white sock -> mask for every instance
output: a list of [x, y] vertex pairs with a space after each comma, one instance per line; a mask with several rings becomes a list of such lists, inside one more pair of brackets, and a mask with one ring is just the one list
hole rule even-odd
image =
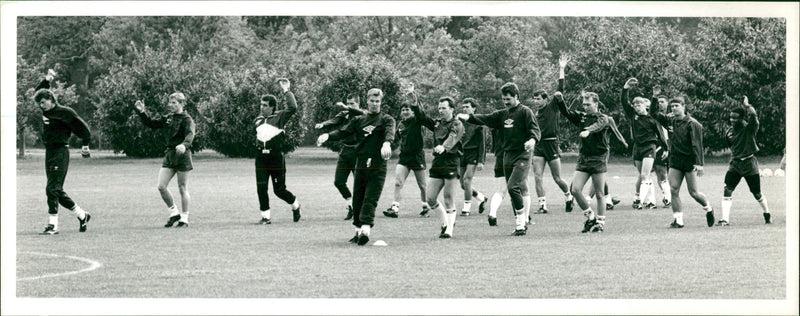
[[371, 230], [371, 229], [370, 225], [362, 225], [361, 228], [361, 234], [363, 235], [370, 236]]
[[521, 230], [525, 229], [525, 225], [527, 222], [527, 217], [524, 213], [523, 210], [517, 210], [517, 214], [515, 218], [516, 226], [516, 230]]
[[438, 209], [441, 216], [441, 226], [447, 226], [449, 221], [448, 218], [447, 212], [444, 207], [442, 203], [438, 203], [436, 207], [437, 211]]
[[678, 213], [673, 213], [673, 217], [674, 217], [678, 225], [684, 225], [683, 218], [683, 213], [681, 212], [676, 212]]
[[395, 212], [399, 211], [400, 203], [396, 201], [393, 201], [391, 207], [391, 209], [395, 211]]
[[573, 197], [569, 189], [568, 190], [565, 194], [564, 192], [565, 197], [565, 201], [572, 201], [573, 199]]
[[494, 217], [496, 217], [497, 211], [502, 203], [503, 197], [503, 193], [499, 192], [495, 193], [494, 193], [491, 199], [490, 206], [490, 211], [489, 216]]
[[604, 216], [599, 215], [595, 217], [597, 218], [596, 219], [597, 223], [602, 224], [606, 223], [605, 222], [605, 218], [607, 218], [603, 215]]
[[538, 201], [539, 206], [544, 208], [547, 209], [546, 201], [546, 197], [540, 197], [539, 196]]
[[758, 202], [762, 209], [763, 213], [770, 213], [766, 197], [764, 196], [763, 195], [759, 201], [758, 199]]
[[671, 189], [669, 184], [668, 181], [664, 181], [660, 182], [660, 186], [665, 200], [666, 199], [669, 202], [671, 202]]
[[260, 212], [262, 213], [261, 214], [262, 218], [266, 219], [270, 219], [271, 217], [271, 211], [269, 210], [264, 210]]
[[474, 191], [476, 194], [475, 198], [479, 201], [483, 202], [488, 197], [484, 196], [481, 192]]
[[81, 220], [85, 218], [85, 212], [81, 207], [76, 204], [75, 204], [72, 210], [69, 211], [73, 212], [76, 215], [78, 219], [82, 219]]
[[590, 207], [583, 211], [584, 216], [585, 216], [590, 220], [595, 219], [595, 214], [591, 208], [592, 207]]
[[655, 185], [653, 185], [652, 182], [649, 186], [648, 195], [647, 194], [648, 203], [656, 205], [655, 194]]
[[170, 217], [177, 215], [179, 215], [180, 212], [176, 206], [177, 205], [172, 205], [172, 206], [168, 208], [168, 210], [170, 213]]
[[471, 201], [465, 201], [464, 203], [462, 212], [464, 212], [469, 213], [471, 210]]
[[48, 224], [53, 225], [55, 230], [59, 229], [58, 228], [58, 214], [49, 214], [48, 219]]
[[356, 235], [360, 235], [361, 233], [361, 229], [360, 227], [356, 227], [355, 229], [355, 233]]
[[729, 217], [732, 205], [732, 197], [723, 197], [721, 205], [722, 205], [722, 220], [726, 221], [727, 222], [729, 221]]
[[422, 201], [421, 204], [422, 202], [422, 208], [425, 209], [430, 209], [430, 207], [426, 201]]
[[612, 205], [613, 203], [612, 199], [610, 195], [606, 195], [605, 198], [606, 205], [607, 204]]
[[703, 209], [707, 212], [711, 212], [713, 210], [711, 204], [709, 203], [708, 205], [704, 206], [703, 205]]
[[187, 212], [181, 212], [180, 215], [180, 219], [179, 221], [186, 223], [188, 223], [188, 217], [189, 213]]
[[300, 206], [299, 200], [297, 199], [295, 199], [294, 203], [291, 204], [293, 210], [297, 210]]
[[637, 200], [641, 201], [643, 203], [645, 201], [650, 188], [650, 182], [648, 181], [642, 181], [641, 185], [640, 183], [639, 193], [637, 197]]
[[455, 224], [456, 216], [456, 210], [454, 209], [446, 212], [447, 222], [447, 226], [445, 232], [445, 233], [451, 235], [449, 236], [453, 236], [454, 224]]
[[527, 223], [527, 219], [530, 215], [531, 199], [530, 195], [525, 195], [527, 196], [523, 196], [523, 205], [524, 213], [526, 221]]

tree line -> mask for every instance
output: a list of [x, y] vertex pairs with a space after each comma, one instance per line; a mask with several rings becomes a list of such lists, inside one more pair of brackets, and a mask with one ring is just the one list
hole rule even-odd
[[[293, 146], [313, 144], [318, 132], [313, 125], [331, 117], [338, 109], [332, 106], [352, 92], [364, 93], [373, 86], [385, 90], [384, 109], [397, 116], [405, 87], [412, 83], [431, 115], [437, 98], [447, 95], [459, 100], [470, 96], [480, 101], [479, 114], [500, 108], [499, 87], [507, 81], [519, 84], [522, 102], [530, 104], [535, 89], [555, 90], [558, 57], [564, 53], [572, 56], [566, 72], [566, 99], [576, 105], [581, 90], [598, 92], [606, 113], [612, 114], [624, 132], [630, 129], [618, 101], [625, 79], [636, 76], [641, 84], [631, 94], [649, 97], [653, 86], [660, 85], [668, 96], [684, 96], [693, 114], [704, 126], [704, 143], [710, 152], [726, 149], [725, 132], [729, 110], [747, 96], [758, 111], [762, 124], [757, 138], [762, 154], [780, 154], [785, 146], [786, 20], [777, 18], [461, 17], [343, 17], [235, 16], [145, 17], [23, 17], [18, 18], [17, 103], [18, 146], [40, 144], [41, 112], [31, 99], [33, 88], [50, 67], [58, 72], [55, 87], [60, 103], [74, 108], [93, 127], [93, 145], [135, 157], [154, 157], [162, 154], [157, 131], [143, 128], [131, 107], [139, 99], [157, 112], [162, 111], [169, 93], [181, 90], [188, 98], [186, 110], [197, 120], [197, 136], [192, 150], [212, 149], [231, 157], [255, 157], [253, 119], [258, 113], [258, 99], [264, 93], [278, 94], [277, 77], [289, 77], [301, 111], [286, 125]], [[568, 124], [561, 124], [561, 145], [564, 150], [576, 150], [577, 131]], [[612, 153], [629, 156], [629, 150], [613, 143]]]

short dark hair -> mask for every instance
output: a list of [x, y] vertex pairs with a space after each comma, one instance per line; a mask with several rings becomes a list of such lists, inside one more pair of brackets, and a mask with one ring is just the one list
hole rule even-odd
[[455, 103], [454, 99], [448, 96], [444, 96], [439, 98], [438, 102], [442, 102], [447, 101], [450, 108], [455, 108]]
[[541, 99], [548, 99], [548, 95], [546, 91], [547, 90], [541, 89], [537, 90], [533, 93], [533, 97], [540, 96], [543, 98]]
[[744, 108], [738, 107], [731, 111], [731, 113], [735, 113], [739, 114], [739, 117], [742, 118], [745, 116], [746, 112]]
[[277, 103], [277, 101], [276, 97], [270, 94], [268, 94], [261, 97], [261, 99], [262, 102], [268, 102], [268, 106], [272, 107], [276, 107]]
[[35, 102], [39, 102], [43, 99], [48, 99], [55, 103], [56, 102], [56, 98], [54, 94], [51, 90], [47, 89], [42, 89], [37, 91], [34, 97]]
[[409, 108], [409, 109], [411, 108], [411, 104], [408, 102], [405, 101], [401, 103], [400, 108], [401, 109], [405, 108]]
[[478, 107], [478, 102], [476, 99], [472, 98], [466, 98], [462, 100], [461, 104], [464, 104], [469, 103], [471, 107], [476, 108]]
[[282, 77], [280, 78], [278, 78], [277, 81], [278, 83], [283, 82], [289, 82], [289, 79]]
[[665, 95], [661, 94], [663, 95], [660, 95], [656, 96], [657, 101], [658, 99], [662, 99], [669, 100], [669, 97]]
[[514, 83], [512, 82], [508, 82], [501, 87], [501, 94], [504, 95], [509, 95], [513, 97], [519, 97], [519, 90], [518, 86]]
[[346, 96], [346, 100], [355, 99], [353, 100], [357, 101], [355, 102], [360, 104], [360, 97], [358, 93], [351, 93]]
[[685, 102], [683, 98], [681, 97], [674, 97], [670, 99], [668, 103], [670, 104], [674, 103], [678, 103], [685, 106]]

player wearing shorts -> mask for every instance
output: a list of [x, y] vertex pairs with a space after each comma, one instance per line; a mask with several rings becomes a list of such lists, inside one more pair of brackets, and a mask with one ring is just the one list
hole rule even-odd
[[[422, 125], [415, 115], [411, 108], [411, 104], [404, 101], [401, 105], [401, 120], [398, 124], [397, 131], [395, 138], [400, 143], [400, 151], [398, 163], [395, 172], [396, 176], [394, 190], [394, 199], [391, 206], [387, 210], [382, 213], [386, 216], [395, 218], [398, 217], [404, 183], [411, 171], [413, 171], [419, 189], [422, 206], [422, 211], [418, 214], [423, 217], [427, 217], [430, 210], [426, 198], [427, 185], [425, 179], [425, 173], [426, 165], [423, 148]], [[414, 94], [415, 104], [419, 103]], [[410, 93], [414, 93], [412, 84]]]
[[673, 131], [669, 140], [670, 144], [669, 179], [672, 198], [673, 221], [670, 225], [671, 228], [684, 228], [682, 204], [678, 194], [685, 177], [688, 190], [693, 199], [701, 205], [706, 212], [707, 225], [710, 227], [714, 225], [714, 218], [713, 209], [703, 193], [698, 190], [699, 177], [703, 176], [703, 162], [702, 125], [687, 113], [684, 99], [680, 97], [674, 97], [668, 102], [672, 111], [671, 115], [665, 115], [658, 112], [656, 107], [651, 107], [650, 112], [651, 116], [657, 119], [662, 125]]
[[[536, 144], [533, 156], [533, 166], [535, 178], [535, 185], [539, 207], [537, 212], [541, 214], [547, 214], [548, 210], [543, 182], [544, 168], [545, 164], [549, 165], [550, 172], [553, 179], [565, 196], [565, 212], [571, 212], [573, 207], [573, 199], [567, 183], [561, 177], [561, 167], [560, 152], [558, 136], [558, 118], [559, 112], [556, 100], [552, 99], [548, 100], [548, 94], [543, 90], [534, 92], [533, 105], [532, 110], [536, 113], [536, 117], [541, 129], [541, 141]], [[557, 91], [563, 93], [564, 89], [565, 68], [569, 60], [568, 55], [562, 55], [559, 61], [559, 70], [558, 87]]]
[[[342, 140], [335, 172], [334, 181], [334, 185], [346, 202], [348, 211], [344, 220], [351, 220], [353, 216], [352, 203], [352, 194], [347, 185], [347, 181], [351, 173], [355, 172], [356, 152], [356, 144], [355, 137], [351, 136], [346, 139]], [[358, 94], [352, 93], [346, 97], [347, 104], [336, 103], [337, 106], [345, 108], [329, 120], [315, 125], [315, 129], [322, 129], [328, 127], [332, 127], [335, 129], [341, 128], [353, 118], [364, 114], [364, 111], [360, 109], [360, 98]]]
[[515, 231], [511, 234], [515, 236], [526, 236], [528, 222], [527, 209], [531, 203], [525, 203], [524, 197], [528, 195], [527, 179], [530, 168], [530, 154], [540, 137], [540, 129], [532, 110], [519, 102], [519, 89], [515, 83], [506, 83], [501, 88], [502, 101], [506, 108], [502, 110], [497, 110], [490, 114], [458, 114], [459, 118], [470, 123], [484, 125], [502, 131], [503, 147], [503, 168], [506, 185], [514, 209], [515, 219]]
[[[654, 164], [654, 169], [663, 197], [662, 199], [663, 207], [667, 208], [671, 206], [671, 199], [670, 186], [668, 181], [669, 155], [669, 146], [668, 142], [670, 133], [666, 128], [659, 123], [661, 138], [657, 148]], [[657, 106], [660, 113], [667, 114], [669, 111], [668, 97], [660, 94], [661, 90], [660, 86], [655, 86], [653, 89], [653, 96], [651, 99], [651, 106]], [[651, 188], [651, 192], [654, 201], [655, 191], [654, 188]], [[655, 201], [651, 202], [655, 205]]]
[[59, 234], [58, 225], [58, 209], [59, 205], [66, 207], [76, 216], [79, 222], [79, 232], [85, 232], [92, 216], [75, 203], [63, 189], [63, 185], [68, 171], [69, 161], [69, 153], [68, 142], [70, 137], [73, 133], [82, 139], [82, 146], [81, 153], [84, 158], [90, 158], [89, 147], [91, 139], [91, 133], [87, 124], [72, 108], [60, 105], [55, 95], [50, 89], [50, 83], [57, 74], [50, 68], [44, 80], [39, 83], [35, 90], [34, 100], [42, 111], [43, 127], [42, 138], [45, 148], [46, 193], [48, 209], [48, 223], [41, 235], [54, 235]]
[[[472, 187], [472, 182], [475, 172], [483, 170], [485, 159], [485, 127], [465, 122], [464, 127], [465, 132], [461, 141], [463, 145], [463, 153], [460, 164], [460, 173], [461, 187], [464, 191], [464, 204], [461, 212], [461, 216], [469, 216], [471, 209], [471, 201], [473, 197], [480, 202], [478, 209], [480, 215], [484, 212], [485, 205], [488, 200], [486, 196]], [[461, 106], [462, 113], [473, 114], [478, 105], [477, 99], [467, 98], [462, 101]]]
[[[462, 149], [461, 139], [464, 133], [464, 128], [462, 122], [454, 118], [455, 102], [451, 97], [441, 97], [437, 106], [439, 118], [435, 120], [427, 116], [420, 108], [417, 103], [410, 108], [421, 125], [433, 131], [434, 137], [433, 161], [429, 173], [428, 191], [426, 195], [431, 209], [436, 209], [440, 211], [442, 222], [439, 238], [445, 239], [452, 238], [456, 216], [456, 212], [454, 200], [456, 181], [459, 177], [459, 166]], [[439, 193], [443, 191], [444, 206], [438, 200]]]
[[373, 88], [367, 92], [367, 114], [353, 118], [344, 128], [320, 135], [317, 141], [317, 147], [329, 140], [333, 141], [343, 139], [356, 134], [357, 145], [356, 158], [356, 170], [354, 176], [353, 203], [355, 236], [348, 241], [362, 246], [368, 243], [371, 229], [374, 225], [375, 210], [385, 182], [387, 161], [392, 155], [391, 143], [394, 139], [395, 133], [395, 120], [387, 114], [381, 112], [383, 93], [381, 89]]
[[760, 125], [757, 114], [753, 106], [749, 104], [748, 98], [744, 96], [743, 106], [731, 110], [729, 119], [731, 126], [726, 134], [731, 153], [731, 160], [725, 176], [725, 185], [722, 203], [722, 219], [717, 222], [717, 226], [728, 226], [730, 221], [730, 212], [732, 205], [732, 194], [739, 182], [744, 178], [751, 192], [763, 211], [763, 217], [766, 224], [771, 224], [772, 220], [767, 201], [761, 192], [758, 161], [754, 155], [759, 149], [756, 142], [756, 135]]
[[[144, 125], [156, 129], [166, 129], [165, 137], [165, 154], [158, 178], [158, 190], [170, 213], [165, 227], [171, 227], [178, 221], [177, 227], [188, 228], [188, 222], [190, 195], [187, 187], [189, 172], [193, 169], [191, 147], [195, 134], [195, 122], [184, 109], [187, 99], [183, 93], [175, 92], [169, 96], [169, 100], [167, 106], [168, 114], [154, 119], [147, 114], [145, 104], [140, 100], [135, 101], [135, 107]], [[174, 202], [173, 197], [168, 188], [170, 181], [176, 174], [181, 200], [182, 209], [178, 210]]]

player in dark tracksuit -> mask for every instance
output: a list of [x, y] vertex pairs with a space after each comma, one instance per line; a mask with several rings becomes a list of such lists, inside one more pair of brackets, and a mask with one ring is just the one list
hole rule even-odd
[[[670, 186], [668, 181], [669, 155], [669, 134], [672, 133], [659, 123], [661, 133], [662, 137], [659, 143], [656, 151], [656, 155], [654, 163], [654, 170], [657, 177], [662, 194], [663, 208], [671, 207], [671, 199]], [[651, 106], [657, 106], [659, 111], [663, 114], [666, 114], [670, 112], [668, 101], [668, 97], [664, 95], [660, 95], [661, 91], [660, 85], [653, 88], [653, 97], [651, 97]], [[652, 192], [654, 201], [655, 190], [653, 188]], [[656, 203], [652, 201], [654, 205]]]
[[672, 228], [684, 228], [682, 205], [679, 194], [682, 183], [685, 177], [689, 194], [701, 205], [706, 212], [707, 225], [711, 227], [714, 223], [713, 209], [703, 193], [697, 189], [699, 178], [703, 173], [703, 162], [702, 125], [695, 119], [686, 113], [686, 107], [682, 97], [674, 97], [669, 102], [672, 113], [668, 115], [661, 114], [656, 107], [651, 107], [649, 114], [665, 127], [673, 131], [669, 140], [670, 144], [669, 179], [671, 190], [673, 215], [674, 219], [670, 226]]
[[[472, 187], [472, 182], [475, 172], [483, 169], [486, 155], [485, 134], [485, 126], [477, 125], [464, 122], [464, 134], [461, 142], [463, 145], [463, 154], [461, 158], [460, 169], [460, 173], [461, 187], [464, 191], [464, 204], [461, 213], [462, 216], [469, 216], [471, 209], [471, 199], [474, 198], [480, 202], [479, 207], [479, 213], [483, 214], [488, 197]], [[477, 100], [471, 98], [467, 98], [462, 101], [461, 109], [462, 113], [473, 114], [478, 105]]]
[[286, 188], [286, 164], [283, 149], [286, 140], [286, 134], [283, 130], [287, 122], [297, 111], [297, 106], [295, 98], [292, 92], [288, 91], [288, 81], [279, 81], [284, 89], [284, 98], [286, 98], [286, 108], [282, 110], [277, 110], [277, 99], [271, 95], [264, 95], [261, 100], [260, 114], [254, 121], [254, 127], [257, 131], [262, 125], [273, 129], [273, 133], [264, 137], [257, 137], [257, 147], [259, 151], [255, 160], [255, 168], [257, 184], [257, 192], [259, 201], [261, 216], [260, 224], [271, 224], [271, 215], [268, 191], [271, 177], [274, 192], [276, 196], [292, 206], [293, 221], [298, 222], [301, 217], [299, 200]]
[[527, 179], [530, 168], [530, 154], [540, 137], [540, 130], [532, 110], [519, 102], [519, 89], [514, 83], [506, 83], [501, 89], [502, 99], [506, 109], [496, 111], [490, 114], [459, 114], [459, 119], [464, 119], [469, 123], [485, 125], [494, 129], [502, 130], [504, 151], [503, 162], [504, 173], [507, 183], [507, 188], [514, 210], [516, 221], [514, 236], [522, 236], [526, 234], [527, 228], [527, 209], [530, 205], [525, 205], [524, 196], [528, 195]]
[[[599, 96], [592, 92], [582, 94], [582, 106], [585, 111], [580, 111], [568, 109], [563, 101], [562, 93], [556, 92], [555, 96], [560, 112], [572, 123], [581, 129], [579, 155], [575, 173], [572, 182], [572, 193], [587, 219], [584, 225], [583, 233], [590, 232], [603, 232], [605, 227], [605, 212], [606, 206], [604, 194], [605, 177], [609, 152], [609, 132], [618, 133], [614, 127], [614, 123], [610, 116], [600, 113], [598, 109]], [[597, 203], [597, 214], [593, 211], [582, 193], [583, 187], [591, 177]], [[620, 138], [621, 134], [616, 136]]]
[[[422, 125], [434, 132], [433, 162], [429, 171], [429, 182], [426, 196], [431, 209], [438, 209], [441, 215], [442, 223], [439, 238], [446, 239], [452, 237], [456, 215], [454, 199], [455, 191], [455, 180], [460, 177], [459, 168], [462, 151], [461, 139], [464, 133], [463, 123], [453, 116], [455, 108], [455, 101], [449, 97], [441, 97], [437, 106], [440, 117], [435, 120], [427, 116], [420, 108], [418, 104], [412, 105], [411, 110]], [[443, 191], [444, 204], [439, 202], [438, 195]]]
[[731, 152], [731, 160], [725, 176], [725, 185], [722, 203], [722, 218], [716, 226], [729, 226], [729, 217], [732, 204], [732, 194], [739, 182], [744, 178], [751, 192], [763, 211], [763, 216], [766, 224], [772, 224], [771, 215], [766, 198], [761, 193], [759, 169], [758, 161], [754, 155], [759, 149], [755, 140], [760, 124], [757, 114], [753, 106], [749, 104], [748, 98], [744, 97], [743, 105], [735, 108], [730, 112], [730, 119], [731, 126], [727, 132], [726, 136]]
[[[356, 140], [354, 136], [351, 136], [346, 139], [342, 140], [335, 172], [334, 185], [340, 193], [347, 203], [348, 212], [344, 220], [350, 220], [353, 216], [353, 212], [351, 203], [352, 195], [347, 186], [347, 180], [350, 174], [355, 172], [356, 152]], [[344, 110], [340, 111], [336, 116], [324, 122], [316, 124], [315, 128], [320, 130], [331, 125], [335, 129], [341, 128], [353, 118], [366, 113], [360, 107], [360, 99], [358, 94], [351, 94], [346, 99], [347, 103]], [[343, 105], [340, 102], [336, 105]]]
[[[394, 199], [391, 206], [382, 213], [386, 216], [394, 218], [398, 217], [402, 195], [402, 189], [409, 173], [413, 171], [418, 186], [420, 190], [420, 195], [422, 206], [422, 211], [418, 214], [422, 217], [427, 217], [430, 210], [426, 197], [427, 186], [425, 178], [425, 174], [426, 164], [424, 154], [423, 146], [422, 125], [411, 109], [411, 103], [404, 101], [401, 105], [401, 119], [397, 126], [395, 139], [399, 144], [400, 150], [398, 162], [396, 166], [395, 174]], [[413, 102], [418, 103], [418, 99]]]
[[[533, 164], [535, 179], [535, 185], [539, 206], [537, 212], [543, 214], [548, 213], [543, 179], [545, 163], [549, 166], [550, 172], [553, 179], [565, 196], [565, 212], [572, 212], [573, 200], [568, 184], [561, 177], [561, 170], [560, 151], [558, 137], [558, 120], [559, 112], [556, 100], [552, 99], [548, 100], [547, 93], [543, 90], [535, 91], [533, 101], [534, 105], [532, 109], [536, 115], [537, 121], [540, 125], [541, 133], [541, 141], [536, 144], [533, 156]], [[564, 55], [559, 59], [559, 68], [558, 91], [563, 93], [564, 89], [565, 68], [569, 60], [568, 56]]]
[[59, 204], [70, 210], [79, 219], [79, 232], [85, 232], [92, 215], [86, 212], [71, 199], [63, 189], [63, 185], [68, 171], [69, 161], [68, 140], [73, 133], [82, 139], [82, 157], [89, 158], [89, 144], [91, 140], [91, 135], [88, 125], [77, 114], [72, 108], [59, 105], [56, 97], [49, 88], [55, 74], [54, 70], [49, 70], [48, 75], [36, 88], [34, 99], [43, 112], [43, 130], [42, 139], [46, 149], [45, 158], [45, 170], [47, 179], [46, 190], [48, 209], [48, 224], [41, 234], [46, 235], [53, 235], [58, 234], [58, 210]]
[[656, 148], [661, 141], [661, 125], [647, 113], [647, 100], [641, 97], [634, 98], [632, 105], [629, 99], [629, 90], [639, 82], [635, 78], [631, 78], [626, 81], [622, 91], [620, 100], [626, 117], [629, 121], [633, 143], [633, 154], [634, 164], [639, 174], [635, 186], [635, 199], [633, 203], [633, 209], [656, 208], [655, 204], [649, 204], [645, 205], [645, 200], [653, 184], [650, 178], [650, 174], [654, 164], [656, 153]]
[[357, 142], [356, 167], [354, 178], [353, 201], [353, 224], [356, 228], [356, 235], [349, 241], [361, 245], [368, 244], [371, 228], [374, 224], [375, 210], [385, 182], [387, 161], [392, 155], [391, 143], [394, 139], [395, 133], [395, 120], [387, 114], [381, 112], [381, 104], [383, 93], [380, 89], [374, 88], [367, 92], [367, 114], [354, 118], [342, 129], [320, 135], [317, 141], [318, 146], [329, 140], [333, 141], [343, 139], [351, 135], [356, 135]]
[[[187, 186], [189, 173], [193, 168], [192, 162], [191, 147], [195, 134], [195, 122], [184, 109], [187, 100], [184, 94], [180, 92], [175, 92], [169, 96], [167, 107], [169, 114], [155, 119], [149, 117], [144, 104], [141, 100], [135, 101], [135, 107], [144, 125], [156, 129], [164, 129], [168, 131], [164, 134], [165, 142], [165, 156], [159, 173], [158, 190], [170, 213], [170, 217], [164, 227], [171, 227], [178, 221], [177, 227], [188, 227], [188, 220], [190, 196]], [[169, 183], [176, 174], [183, 209], [179, 211], [174, 202], [173, 197], [168, 188]]]

